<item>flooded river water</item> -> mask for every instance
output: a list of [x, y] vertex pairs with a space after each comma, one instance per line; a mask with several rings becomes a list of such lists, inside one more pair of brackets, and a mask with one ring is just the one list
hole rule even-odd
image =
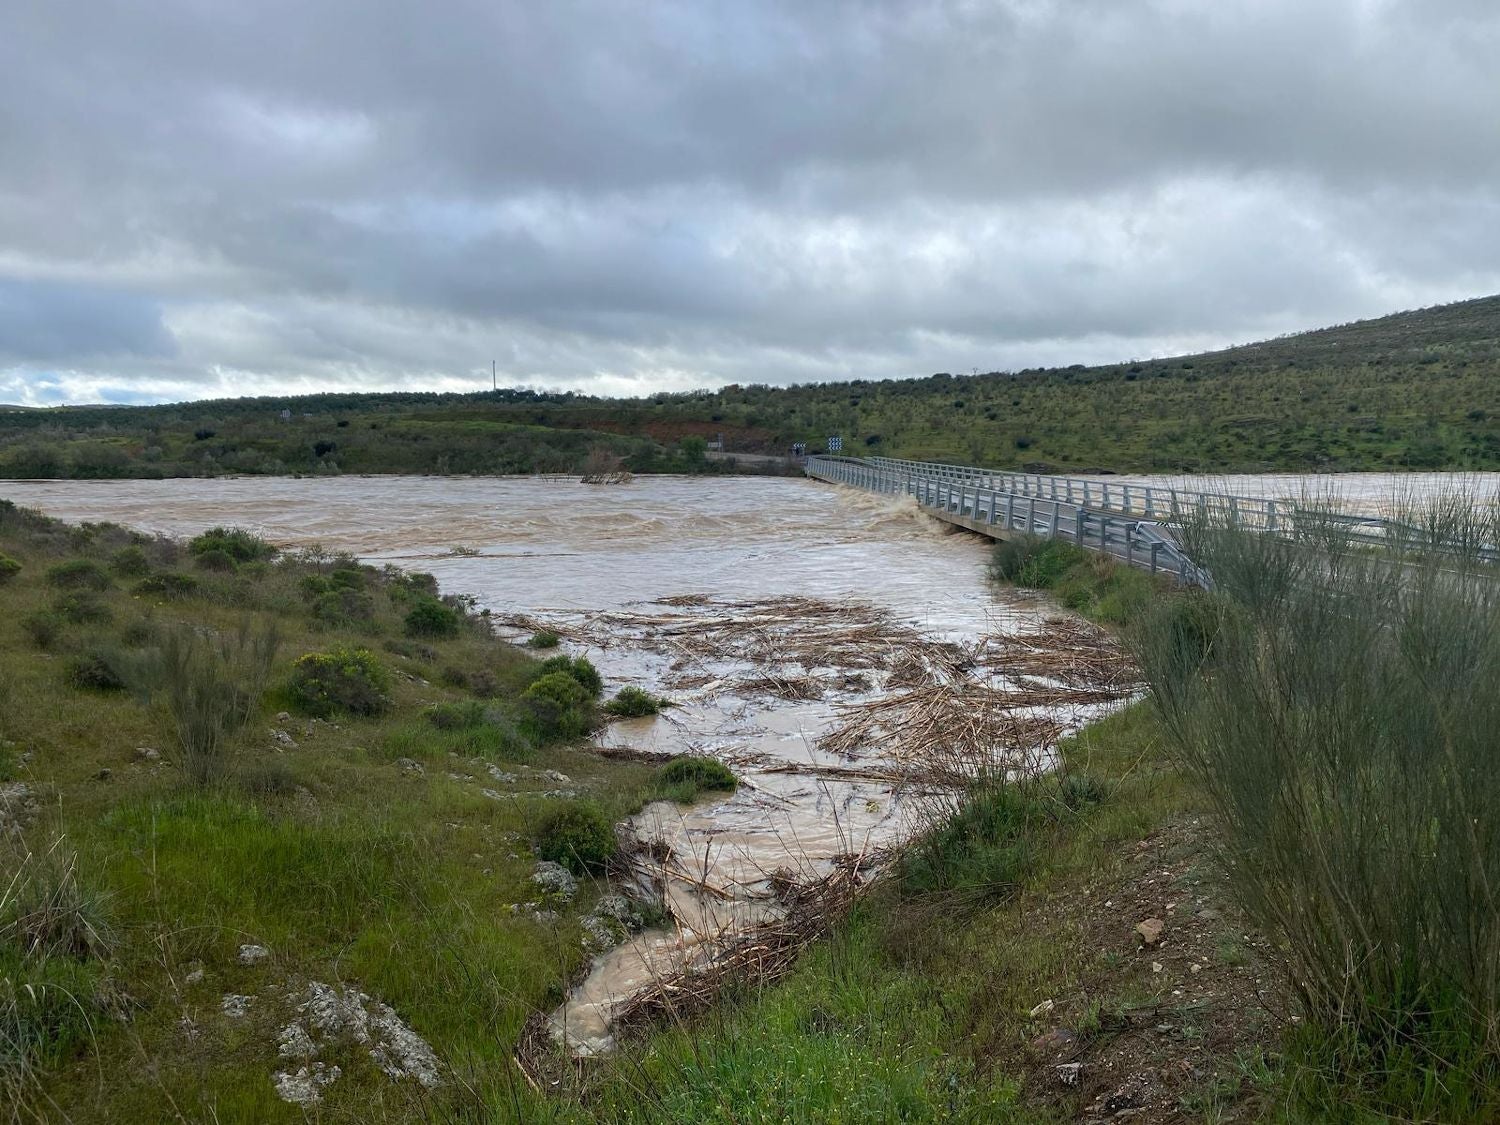
[[[998, 683], [974, 648], [997, 637], [1040, 634], [1051, 608], [1031, 600], [1000, 594], [983, 579], [988, 544], [921, 515], [912, 504], [785, 478], [642, 478], [622, 485], [584, 486], [573, 479], [344, 477], [100, 482], [13, 482], [0, 485], [0, 495], [71, 521], [111, 520], [149, 531], [185, 535], [225, 523], [251, 528], [282, 547], [321, 546], [436, 574], [445, 591], [469, 594], [520, 635], [536, 624], [552, 628], [601, 669], [609, 690], [634, 683], [678, 704], [659, 717], [613, 723], [600, 735], [601, 744], [663, 754], [704, 753], [728, 763], [742, 781], [734, 795], [685, 808], [658, 802], [634, 819], [633, 830], [665, 857], [654, 879], [676, 922], [669, 930], [648, 931], [598, 959], [595, 972], [557, 1015], [558, 1031], [580, 1052], [609, 1047], [612, 1014], [633, 991], [711, 951], [715, 942], [776, 915], [779, 885], [825, 875], [838, 857], [874, 853], [901, 837], [922, 797], [898, 782], [912, 764], [895, 760], [889, 715], [867, 715], [851, 730], [846, 709], [886, 699], [900, 682], [910, 692], [932, 668], [969, 668], [944, 683]], [[1045, 744], [1098, 709], [1087, 695], [1081, 704], [1007, 706], [993, 731], [967, 715], [975, 739], [991, 738], [1005, 750]], [[963, 708], [962, 697], [938, 695], [945, 706]]]
[[[342, 477], [96, 482], [0, 482], [0, 495], [71, 521], [111, 520], [150, 531], [188, 535], [222, 523], [251, 528], [282, 547], [320, 546], [435, 574], [446, 591], [472, 595], [518, 636], [543, 624], [600, 667], [610, 690], [633, 683], [678, 704], [659, 717], [613, 723], [598, 738], [603, 746], [669, 754], [704, 753], [728, 763], [742, 781], [736, 793], [689, 807], [654, 803], [629, 825], [657, 866], [640, 872], [676, 920], [598, 956], [592, 974], [551, 1017], [554, 1031], [580, 1053], [608, 1049], [619, 1007], [640, 990], [712, 955], [722, 942], [779, 916], [787, 883], [810, 882], [900, 840], [946, 774], [1012, 766], [1133, 691], [1101, 640], [1044, 603], [997, 591], [984, 580], [988, 544], [921, 515], [910, 502], [785, 478], [642, 478], [623, 485], [583, 486], [576, 479]], [[1361, 500], [1372, 505], [1394, 492], [1389, 479], [1356, 481]], [[1296, 478], [1280, 478], [1277, 495], [1312, 491]], [[1234, 480], [1232, 490], [1251, 495], [1251, 482]]]

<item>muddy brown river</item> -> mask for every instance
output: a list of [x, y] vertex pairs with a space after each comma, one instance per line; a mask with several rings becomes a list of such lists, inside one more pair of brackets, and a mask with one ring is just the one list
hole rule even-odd
[[[282, 547], [320, 546], [435, 574], [446, 591], [472, 595], [516, 636], [544, 624], [600, 667], [610, 691], [629, 683], [668, 697], [677, 705], [658, 717], [612, 723], [599, 737], [601, 744], [647, 751], [712, 755], [729, 764], [742, 782], [736, 792], [686, 808], [658, 802], [631, 820], [628, 829], [665, 859], [640, 881], [651, 883], [675, 920], [669, 928], [647, 931], [596, 957], [591, 974], [550, 1018], [553, 1032], [579, 1054], [608, 1050], [619, 1008], [640, 990], [714, 954], [727, 940], [777, 916], [787, 880], [814, 880], [851, 856], [871, 856], [899, 841], [934, 798], [932, 777], [1033, 763], [1059, 737], [1129, 695], [1132, 687], [1050, 679], [1046, 673], [1019, 675], [1031, 643], [1074, 627], [1050, 604], [995, 590], [983, 578], [989, 545], [920, 514], [910, 502], [786, 478], [641, 478], [622, 485], [584, 486], [573, 479], [381, 477], [96, 482], [0, 482], [0, 495], [70, 521], [110, 520], [151, 531], [186, 535], [225, 523], [253, 529]], [[1358, 491], [1367, 503], [1383, 489], [1367, 479]], [[932, 731], [964, 730], [946, 742]]]

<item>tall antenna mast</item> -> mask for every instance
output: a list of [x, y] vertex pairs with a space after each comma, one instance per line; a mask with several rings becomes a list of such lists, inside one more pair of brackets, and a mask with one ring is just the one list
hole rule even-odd
[[496, 361], [492, 359], [492, 391], [497, 391]]

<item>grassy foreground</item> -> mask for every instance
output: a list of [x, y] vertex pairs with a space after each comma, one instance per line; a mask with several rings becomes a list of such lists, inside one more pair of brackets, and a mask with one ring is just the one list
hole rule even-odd
[[[104, 525], [69, 527], [0, 501], [0, 1119], [62, 1121], [303, 1121], [304, 1110], [279, 1098], [272, 1074], [340, 1068], [309, 1112], [331, 1120], [536, 1119], [535, 1096], [514, 1078], [509, 1057], [523, 1019], [561, 999], [563, 983], [586, 962], [580, 926], [601, 890], [587, 877], [570, 903], [533, 883], [534, 848], [587, 874], [614, 846], [606, 827], [658, 791], [692, 789], [681, 778], [574, 748], [577, 736], [597, 723], [599, 684], [586, 662], [535, 655], [493, 639], [486, 621], [421, 577], [316, 552], [280, 556], [242, 532], [212, 532], [189, 545]], [[283, 1035], [315, 983], [367, 993], [369, 1014], [383, 1003], [436, 1053], [439, 1083], [387, 1074], [352, 1021], [326, 1032], [313, 1062]]]

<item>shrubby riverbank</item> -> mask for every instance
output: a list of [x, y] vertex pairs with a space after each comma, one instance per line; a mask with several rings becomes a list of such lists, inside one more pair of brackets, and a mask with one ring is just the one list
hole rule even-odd
[[[1486, 952], [1494, 947], [1488, 758], [1499, 630], [1488, 565], [1475, 549], [1435, 556], [1411, 545], [1400, 559], [1343, 551], [1334, 534], [1297, 545], [1190, 528], [1220, 589], [1192, 596], [1054, 543], [999, 548], [993, 567], [1120, 631], [1155, 694], [1060, 743], [1061, 771], [1024, 784], [980, 783], [775, 983], [733, 983], [710, 1009], [666, 1015], [545, 1094], [515, 1071], [510, 1057], [527, 1016], [555, 1006], [597, 942], [645, 921], [593, 879], [611, 849], [608, 825], [657, 794], [683, 798], [699, 770], [604, 758], [570, 744], [604, 702], [588, 666], [549, 648], [500, 644], [482, 617], [423, 577], [317, 552], [273, 554], [255, 537], [224, 529], [182, 543], [99, 524], [73, 528], [6, 505], [0, 512], [0, 827], [12, 873], [0, 913], [0, 1033], [7, 1097], [33, 1118], [300, 1120], [296, 1099], [364, 1120], [686, 1121], [1075, 1120], [1486, 1120], [1497, 1104]], [[1467, 508], [1432, 517], [1430, 538], [1482, 545], [1495, 531]]]
[[516, 1082], [508, 1057], [525, 1017], [556, 1002], [604, 930], [605, 887], [592, 877], [613, 846], [611, 824], [660, 794], [682, 795], [684, 779], [639, 762], [608, 760], [573, 746], [601, 717], [600, 679], [586, 661], [505, 645], [464, 599], [442, 596], [431, 578], [316, 551], [280, 553], [247, 532], [219, 529], [183, 542], [98, 523], [72, 527], [4, 502], [0, 504], [0, 923], [0, 1098], [19, 1120], [302, 1120], [302, 1104], [367, 1121], [505, 1113], [528, 1119], [534, 1095]]
[[710, 1014], [637, 1043], [629, 1061], [584, 1083], [585, 1102], [608, 1120], [1216, 1121], [1490, 1121], [1500, 1112], [1493, 961], [1496, 939], [1493, 752], [1500, 600], [1485, 545], [1497, 541], [1494, 513], [1462, 503], [1408, 514], [1442, 550], [1409, 542], [1398, 554], [1348, 550], [1333, 527], [1293, 544], [1211, 526], [1188, 529], [1193, 551], [1219, 578], [1215, 594], [1177, 592], [1065, 546], [1030, 541], [996, 548], [995, 574], [1045, 589], [1119, 627], [1142, 663], [1153, 696], [1063, 742], [1059, 780], [976, 788], [956, 819], [920, 838], [900, 866], [779, 985], [745, 989]]

